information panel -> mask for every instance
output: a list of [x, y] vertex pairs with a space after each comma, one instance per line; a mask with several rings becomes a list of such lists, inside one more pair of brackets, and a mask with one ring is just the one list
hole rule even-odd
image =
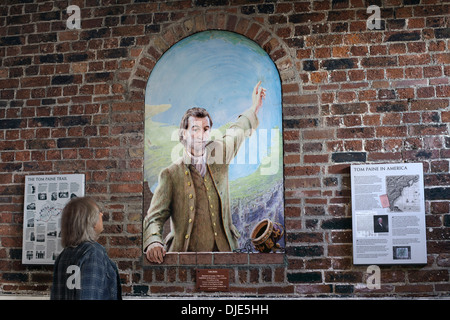
[[401, 163], [394, 164], [351, 165], [352, 228], [353, 232], [353, 258], [354, 264], [427, 264], [424, 192], [423, 167], [422, 163]]
[[199, 269], [196, 273], [196, 289], [199, 291], [207, 291], [214, 292], [225, 291], [229, 291], [229, 270], [225, 269]]
[[71, 198], [84, 196], [85, 190], [85, 174], [68, 174], [64, 175], [34, 175], [25, 177], [24, 209], [23, 230], [23, 243], [22, 264], [53, 264], [57, 256], [62, 250], [60, 234], [61, 225], [60, 225], [62, 209]]

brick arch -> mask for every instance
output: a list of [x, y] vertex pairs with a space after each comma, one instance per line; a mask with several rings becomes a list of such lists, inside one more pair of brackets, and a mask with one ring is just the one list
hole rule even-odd
[[144, 99], [146, 86], [147, 82], [154, 67], [159, 59], [168, 49], [181, 40], [194, 34], [202, 31], [213, 30], [220, 30], [233, 32], [242, 35], [255, 42], [268, 53], [278, 70], [282, 84], [289, 83], [299, 83], [298, 75], [295, 69], [294, 63], [287, 46], [282, 39], [281, 39], [263, 25], [244, 16], [229, 14], [221, 12], [211, 12], [204, 14], [198, 14], [164, 27], [159, 34], [151, 36], [150, 42], [142, 51], [139, 57], [129, 80], [129, 87], [131, 96], [140, 99]]
[[[275, 65], [279, 73], [281, 84], [300, 83], [298, 79], [299, 76], [295, 69], [295, 66], [285, 43], [263, 25], [255, 21], [240, 16], [228, 14], [221, 12], [214, 12], [193, 16], [167, 26], [158, 34], [151, 36], [149, 43], [142, 51], [139, 56], [133, 72], [129, 80], [129, 92], [131, 100], [137, 100], [142, 102], [142, 110], [144, 110], [146, 86], [151, 73], [157, 62], [167, 50], [180, 41], [196, 33], [211, 30], [217, 30], [234, 32], [252, 40], [267, 52]], [[151, 199], [149, 186], [144, 182], [144, 192], [143, 215], [147, 212]], [[284, 100], [284, 93], [282, 89], [282, 100]]]

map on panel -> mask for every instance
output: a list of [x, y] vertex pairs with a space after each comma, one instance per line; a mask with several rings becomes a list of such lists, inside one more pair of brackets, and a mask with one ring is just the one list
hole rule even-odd
[[420, 204], [421, 188], [419, 184], [419, 175], [406, 175], [404, 176], [386, 176], [386, 186], [387, 196], [389, 200], [390, 208], [391, 212], [418, 212], [420, 209]]

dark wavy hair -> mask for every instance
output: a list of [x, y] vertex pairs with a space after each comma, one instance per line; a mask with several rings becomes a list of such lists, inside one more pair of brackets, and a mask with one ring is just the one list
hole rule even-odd
[[186, 130], [188, 127], [188, 120], [190, 116], [203, 118], [207, 117], [209, 118], [210, 126], [211, 128], [213, 124], [213, 122], [207, 110], [203, 108], [198, 107], [194, 107], [189, 109], [188, 109], [183, 116], [181, 121], [180, 124], [179, 137], [179, 141], [182, 142], [184, 141], [183, 136], [183, 130]]

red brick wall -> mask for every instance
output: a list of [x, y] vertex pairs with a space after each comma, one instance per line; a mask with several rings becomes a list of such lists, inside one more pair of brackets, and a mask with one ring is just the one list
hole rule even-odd
[[[195, 289], [195, 269], [211, 266], [230, 269], [231, 295], [336, 296], [449, 296], [450, 178], [449, 97], [450, 53], [449, 0], [347, 0], [293, 1], [191, 0], [187, 1], [89, 0], [69, 1], [81, 7], [81, 30], [66, 29], [68, 1], [8, 0], [0, 9], [0, 294], [25, 294], [48, 295], [52, 277], [52, 267], [21, 265], [24, 176], [33, 174], [85, 173], [87, 193], [97, 199], [105, 213], [105, 231], [100, 240], [120, 268], [124, 294], [163, 295], [191, 295]], [[159, 57], [172, 45], [193, 33], [208, 29], [228, 30], [242, 34], [258, 43], [271, 57], [279, 70], [282, 81], [284, 130], [286, 254], [271, 255], [233, 254], [175, 254], [168, 256], [164, 265], [152, 266], [141, 262], [141, 224], [143, 212], [143, 147], [144, 95], [147, 80]], [[428, 261], [426, 266], [403, 266], [381, 267], [381, 290], [368, 290], [366, 267], [352, 266], [351, 219], [349, 165], [363, 162], [424, 162]], [[368, 30], [366, 9], [371, 3], [381, 7], [382, 30]]]

